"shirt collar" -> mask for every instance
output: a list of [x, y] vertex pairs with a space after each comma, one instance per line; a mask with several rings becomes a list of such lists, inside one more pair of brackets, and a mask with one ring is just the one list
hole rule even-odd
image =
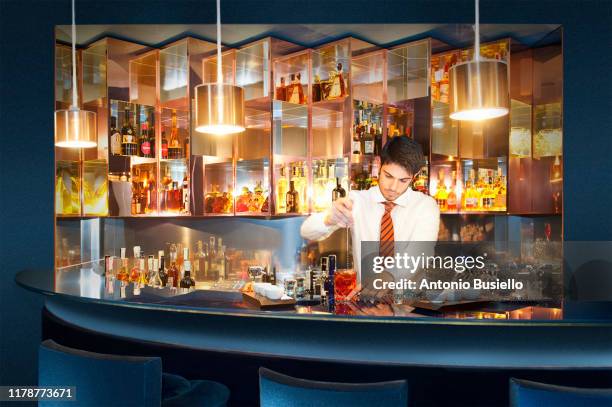
[[[397, 205], [402, 207], [406, 207], [414, 191], [409, 187], [403, 194], [393, 201]], [[373, 198], [374, 202], [379, 203], [383, 203], [387, 201], [382, 194], [378, 185], [370, 188]]]

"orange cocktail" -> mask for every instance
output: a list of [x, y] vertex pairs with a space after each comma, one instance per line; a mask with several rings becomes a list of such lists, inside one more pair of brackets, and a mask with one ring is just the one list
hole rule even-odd
[[348, 294], [356, 288], [357, 281], [356, 276], [356, 272], [352, 269], [343, 269], [337, 270], [334, 274], [334, 295], [336, 301], [343, 301], [347, 299]]

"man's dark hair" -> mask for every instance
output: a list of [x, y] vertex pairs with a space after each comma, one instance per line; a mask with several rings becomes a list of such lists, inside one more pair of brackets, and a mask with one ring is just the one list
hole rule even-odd
[[406, 136], [397, 136], [388, 140], [384, 146], [381, 153], [381, 165], [392, 163], [399, 165], [406, 169], [410, 174], [415, 175], [425, 164], [425, 159], [423, 154], [422, 147], [418, 142]]

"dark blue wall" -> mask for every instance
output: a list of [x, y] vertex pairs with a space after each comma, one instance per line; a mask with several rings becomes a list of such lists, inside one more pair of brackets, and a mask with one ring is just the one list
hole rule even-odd
[[[52, 268], [53, 262], [53, 51], [54, 25], [70, 23], [70, 1], [0, 0], [1, 77], [0, 118], [1, 155], [0, 190], [2, 194], [0, 217], [2, 256], [1, 281], [1, 384], [26, 384], [35, 382], [36, 350], [39, 340], [41, 299], [16, 287], [13, 280], [16, 271], [28, 267]], [[612, 1], [547, 0], [482, 0], [480, 20], [484, 23], [548, 23], [564, 25], [565, 86], [564, 90], [565, 238], [569, 240], [612, 240], [612, 199], [610, 157], [612, 144], [610, 68], [612, 64]], [[350, 1], [314, 0], [223, 0], [223, 22], [232, 23], [472, 23], [474, 2], [442, 0], [354, 0]], [[106, 1], [77, 1], [77, 23], [82, 24], [144, 24], [163, 23], [208, 24], [214, 22], [214, 0]]]

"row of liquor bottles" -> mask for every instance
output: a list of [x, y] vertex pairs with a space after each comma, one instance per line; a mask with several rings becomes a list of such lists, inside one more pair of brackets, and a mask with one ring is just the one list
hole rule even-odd
[[[348, 95], [348, 81], [343, 72], [343, 68], [342, 63], [338, 62], [335, 69], [328, 73], [328, 79], [322, 81], [319, 74], [314, 74], [314, 81], [312, 89], [312, 101], [316, 102], [339, 99]], [[275, 86], [275, 100], [283, 101], [295, 104], [306, 104], [308, 100], [308, 96], [304, 93], [305, 84], [302, 83], [302, 77], [300, 72], [289, 74], [289, 79], [287, 82], [284, 76], [280, 77], [279, 83]]]
[[[305, 162], [300, 161], [280, 165], [278, 178], [275, 185], [275, 195], [276, 213], [280, 214], [301, 213], [308, 211], [308, 193], [307, 168]], [[313, 188], [314, 194], [313, 211], [320, 211], [328, 208], [333, 200], [345, 196], [348, 189], [348, 180], [345, 170], [337, 170], [336, 160], [316, 160], [313, 164]], [[243, 186], [239, 195], [235, 197], [235, 213], [249, 213], [268, 212], [270, 203], [268, 191], [262, 185], [262, 181], [258, 180], [252, 189], [248, 186]], [[228, 214], [232, 212], [234, 200], [231, 185], [221, 192], [219, 184], [209, 184], [209, 192], [205, 194], [204, 200], [206, 213], [217, 214]]]
[[352, 132], [353, 136], [352, 141], [352, 154], [357, 155], [364, 155], [368, 156], [379, 155], [382, 148], [382, 106], [365, 101], [353, 100], [354, 110], [354, 119]]
[[506, 211], [507, 202], [507, 189], [506, 178], [503, 174], [501, 167], [498, 167], [496, 174], [493, 169], [478, 168], [478, 177], [476, 180], [476, 169], [470, 169], [469, 173], [469, 177], [465, 184], [465, 189], [462, 191], [456, 187], [456, 171], [451, 171], [451, 182], [449, 186], [444, 181], [446, 177], [446, 172], [442, 169], [438, 171], [438, 184], [434, 196], [441, 212], [449, 212], [456, 211], [460, 209], [464, 211]]
[[161, 250], [155, 255], [145, 255], [140, 246], [133, 246], [133, 258], [128, 259], [126, 247], [120, 249], [120, 259], [109, 255], [105, 256], [105, 276], [107, 280], [117, 280], [125, 284], [134, 283], [135, 287], [141, 288], [148, 286], [157, 288], [170, 287], [189, 291], [195, 288], [196, 282], [214, 282], [227, 279], [232, 272], [231, 263], [226, 253], [226, 247], [220, 237], [211, 236], [208, 244], [198, 241], [195, 249], [192, 253], [188, 247], [184, 247], [180, 244], [173, 243], [169, 245], [168, 254]]
[[[156, 154], [156, 142], [155, 131], [152, 112], [144, 113], [133, 113], [130, 108], [126, 107], [123, 114], [123, 122], [120, 128], [117, 124], [118, 120], [118, 115], [112, 115], [110, 129], [109, 131], [111, 155], [134, 156], [148, 158], [155, 158]], [[180, 159], [187, 156], [188, 145], [183, 146], [179, 136], [179, 131], [176, 110], [171, 110], [171, 120], [170, 135], [169, 140], [166, 135], [166, 131], [162, 131], [161, 140], [161, 159]]]

